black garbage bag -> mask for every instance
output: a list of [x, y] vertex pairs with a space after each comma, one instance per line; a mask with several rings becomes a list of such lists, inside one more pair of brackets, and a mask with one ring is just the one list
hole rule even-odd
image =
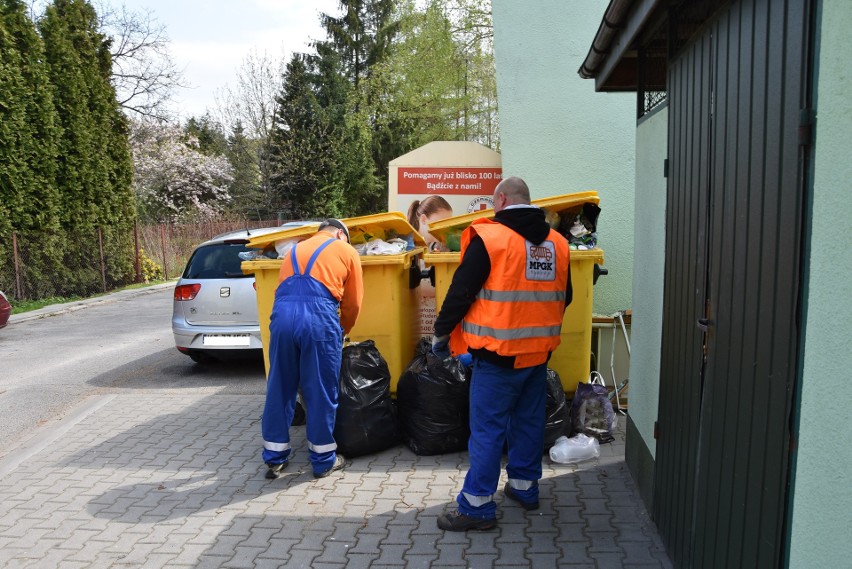
[[300, 395], [297, 399], [295, 406], [293, 419], [291, 423], [292, 426], [301, 426], [306, 425], [306, 413], [303, 405], [301, 401]]
[[557, 439], [561, 436], [566, 435], [568, 427], [568, 406], [564, 391], [562, 386], [560, 377], [556, 371], [548, 368], [547, 371], [547, 390], [545, 416], [546, 416], [544, 443], [544, 451], [547, 452], [554, 444]]
[[343, 348], [339, 393], [334, 436], [339, 452], [349, 458], [382, 451], [399, 443], [399, 437], [395, 406], [390, 394], [390, 374], [387, 364], [372, 340], [368, 340], [355, 344], [351, 344]]
[[399, 412], [401, 436], [408, 447], [417, 455], [434, 455], [465, 450], [470, 436], [469, 421], [469, 378], [466, 374], [466, 367], [456, 358], [442, 359], [432, 353], [428, 340], [421, 340], [415, 356], [401, 376], [397, 386], [397, 400]]
[[601, 443], [607, 443], [614, 440], [613, 431], [616, 419], [609, 397], [608, 392], [601, 380], [594, 380], [590, 383], [578, 383], [576, 391], [569, 412], [569, 438], [580, 433], [594, 437]]

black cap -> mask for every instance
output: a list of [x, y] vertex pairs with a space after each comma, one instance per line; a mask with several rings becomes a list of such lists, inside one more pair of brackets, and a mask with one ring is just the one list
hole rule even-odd
[[342, 230], [345, 234], [348, 242], [351, 242], [350, 235], [349, 231], [345, 224], [339, 220], [334, 218], [328, 218], [320, 224], [319, 229], [322, 230], [330, 226]]

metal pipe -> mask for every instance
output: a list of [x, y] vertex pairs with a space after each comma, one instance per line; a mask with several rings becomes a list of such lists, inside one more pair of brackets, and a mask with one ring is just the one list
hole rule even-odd
[[629, 338], [623, 318], [623, 312], [619, 311], [617, 314], [618, 321], [620, 322], [621, 328], [623, 332], [625, 340], [628, 353], [629, 357], [631, 354], [631, 350]]

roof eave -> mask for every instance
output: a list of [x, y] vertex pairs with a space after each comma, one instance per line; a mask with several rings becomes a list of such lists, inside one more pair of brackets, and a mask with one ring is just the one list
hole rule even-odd
[[586, 79], [595, 78], [595, 91], [636, 91], [638, 83], [635, 42], [648, 22], [660, 8], [667, 4], [666, 0], [610, 0], [599, 27], [586, 58], [578, 71], [581, 77]]

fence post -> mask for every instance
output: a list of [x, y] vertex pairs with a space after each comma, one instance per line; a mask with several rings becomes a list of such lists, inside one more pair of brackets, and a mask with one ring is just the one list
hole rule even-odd
[[12, 231], [13, 249], [13, 253], [15, 277], [16, 285], [15, 296], [17, 300], [23, 300], [23, 293], [21, 279], [17, 240], [17, 231]]
[[168, 275], [168, 271], [166, 254], [165, 231], [165, 226], [161, 223], [160, 227], [161, 229], [161, 243], [162, 249], [163, 263], [164, 279], [167, 280], [169, 279]]
[[101, 226], [97, 228], [99, 251], [99, 255], [100, 265], [102, 280], [102, 290], [105, 294], [107, 290], [105, 268], [104, 255], [102, 239], [102, 233]]
[[135, 254], [135, 283], [142, 283], [141, 267], [140, 250], [139, 245], [138, 224], [138, 220], [134, 220], [134, 232]]

